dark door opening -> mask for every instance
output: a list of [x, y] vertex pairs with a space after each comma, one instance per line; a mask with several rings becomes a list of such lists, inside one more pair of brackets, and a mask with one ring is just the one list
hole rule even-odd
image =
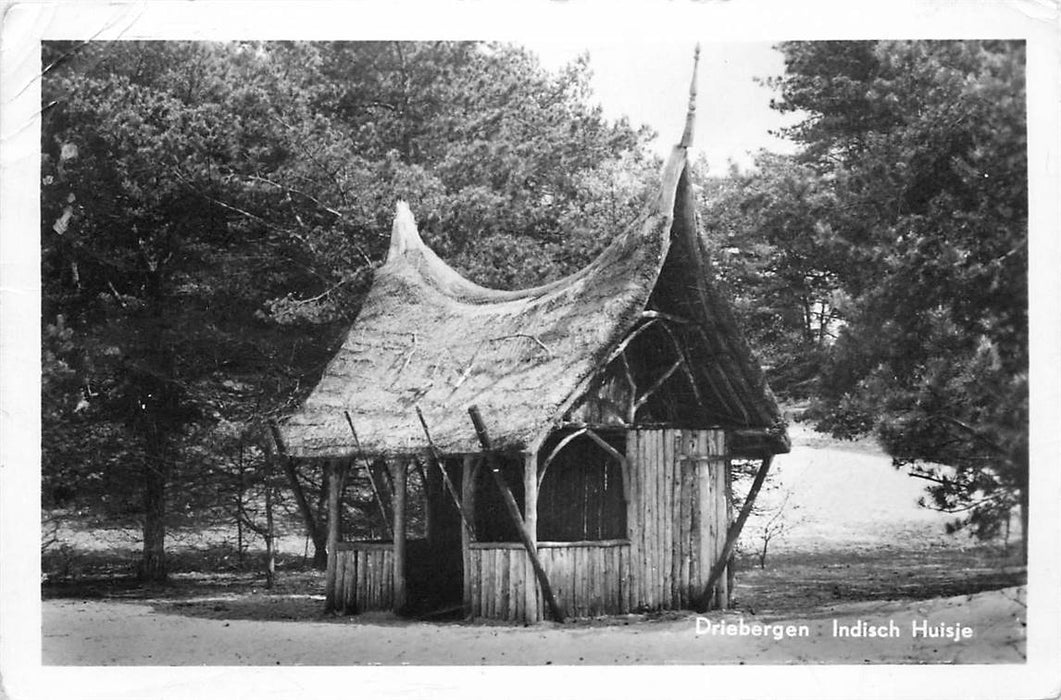
[[[406, 613], [412, 616], [440, 619], [463, 617], [463, 571], [461, 541], [461, 518], [453, 499], [444, 484], [438, 467], [433, 462], [424, 465], [423, 494], [423, 537], [409, 540], [407, 544], [405, 569], [407, 601]], [[462, 463], [458, 460], [446, 460], [446, 471], [452, 483], [459, 489], [462, 476]]]

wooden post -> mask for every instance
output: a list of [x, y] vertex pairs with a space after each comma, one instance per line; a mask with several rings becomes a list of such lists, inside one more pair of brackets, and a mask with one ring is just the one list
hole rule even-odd
[[764, 482], [772, 461], [773, 455], [768, 455], [763, 460], [755, 476], [736, 522], [729, 528], [725, 544], [721, 553], [712, 567], [711, 573], [703, 591], [696, 602], [696, 610], [703, 613], [709, 606], [717, 583], [725, 569], [733, 549], [744, 525], [751, 512], [755, 500]]
[[474, 588], [471, 578], [471, 543], [474, 539], [475, 479], [477, 471], [478, 462], [475, 455], [465, 455], [463, 459], [462, 471], [461, 498], [462, 511], [470, 526], [462, 528], [461, 535], [463, 570], [462, 574], [465, 615], [471, 617], [473, 610], [472, 596]]
[[326, 549], [327, 553], [326, 582], [325, 587], [325, 606], [327, 611], [337, 610], [336, 591], [337, 552], [340, 534], [340, 498], [342, 474], [342, 467], [339, 461], [328, 461], [325, 467], [328, 484], [328, 524]]
[[[524, 502], [524, 524], [528, 538], [537, 552], [537, 502], [538, 498], [537, 455], [533, 452], [525, 452], [523, 470]], [[537, 602], [537, 591], [533, 581], [527, 576], [523, 592], [524, 598], [524, 612], [525, 620], [529, 622], [536, 622], [538, 618]]]
[[498, 488], [501, 493], [507, 510], [526, 550], [531, 562], [552, 616], [558, 622], [563, 622], [563, 615], [554, 596], [546, 574], [538, 557], [536, 545], [530, 538], [514, 498], [496, 462], [485, 426], [476, 406], [472, 406], [468, 409], [480, 443], [483, 448], [491, 473]]
[[406, 602], [405, 559], [406, 553], [406, 522], [405, 514], [407, 473], [408, 463], [400, 461], [393, 463], [394, 502], [393, 507], [394, 558], [393, 589], [395, 612], [400, 612], [404, 609]]

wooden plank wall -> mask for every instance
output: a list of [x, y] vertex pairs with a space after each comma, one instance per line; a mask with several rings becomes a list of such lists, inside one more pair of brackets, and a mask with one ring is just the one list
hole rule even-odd
[[[628, 610], [687, 609], [706, 583], [713, 563], [722, 550], [730, 517], [728, 493], [728, 461], [725, 455], [725, 432], [717, 430], [643, 429], [630, 432], [627, 443], [630, 477], [627, 521], [631, 546], [629, 560], [631, 584], [626, 590]], [[715, 606], [724, 608], [729, 598], [724, 575]]]
[[[583, 617], [626, 612], [627, 588], [629, 584], [629, 545], [624, 539], [586, 542], [538, 542], [538, 554], [560, 608], [566, 617]], [[467, 578], [470, 590], [470, 611], [471, 616], [521, 622], [535, 622], [542, 619], [547, 613], [529, 558], [521, 543], [471, 543]]]
[[349, 542], [340, 544], [337, 550], [336, 580], [337, 584], [335, 609], [343, 614], [379, 610], [392, 610], [394, 606], [394, 546], [390, 543], [363, 543]]

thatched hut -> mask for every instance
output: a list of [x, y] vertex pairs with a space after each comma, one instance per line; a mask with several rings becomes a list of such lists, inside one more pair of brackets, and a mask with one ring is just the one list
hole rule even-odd
[[[693, 114], [692, 103], [685, 134], [666, 162], [656, 203], [582, 271], [547, 285], [518, 291], [489, 290], [465, 279], [424, 245], [408, 206], [399, 203], [387, 259], [376, 275], [359, 316], [303, 408], [279, 427], [286, 457], [324, 464], [333, 484], [329, 519], [328, 606], [341, 611], [456, 607], [469, 616], [529, 621], [552, 617], [728, 605], [732, 543], [731, 458], [762, 459], [754, 490], [760, 485], [772, 455], [789, 450], [788, 438], [776, 404], [726, 302], [713, 284], [687, 166]], [[385, 542], [341, 542], [337, 488], [344, 473], [365, 473], [393, 535]], [[423, 500], [422, 536], [408, 537], [409, 492]], [[483, 431], [474, 427], [468, 408], [476, 406]]]

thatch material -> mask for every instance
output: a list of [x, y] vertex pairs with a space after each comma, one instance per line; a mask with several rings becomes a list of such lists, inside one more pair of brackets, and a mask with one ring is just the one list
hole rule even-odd
[[[414, 407], [420, 406], [438, 448], [446, 454], [472, 453], [480, 450], [466, 407], [477, 404], [499, 449], [535, 449], [585, 391], [614, 348], [641, 319], [668, 252], [676, 216], [695, 227], [693, 196], [685, 178], [686, 147], [675, 148], [663, 171], [659, 198], [635, 225], [619, 236], [596, 260], [578, 273], [544, 286], [518, 291], [490, 290], [466, 280], [434, 254], [421, 240], [409, 207], [399, 202], [386, 263], [378, 270], [362, 310], [343, 345], [301, 410], [281, 426], [289, 454], [303, 459], [353, 456], [356, 447], [343, 411], [350, 411], [366, 455], [420, 454], [427, 444]], [[758, 369], [727, 314], [714, 314], [703, 326], [719, 336], [725, 366], [742, 368], [731, 377], [732, 395], [715, 400], [743, 403], [744, 427], [763, 429], [779, 424], [777, 408]], [[703, 259], [691, 261], [701, 273], [707, 268]], [[722, 303], [714, 294], [704, 305]]]

